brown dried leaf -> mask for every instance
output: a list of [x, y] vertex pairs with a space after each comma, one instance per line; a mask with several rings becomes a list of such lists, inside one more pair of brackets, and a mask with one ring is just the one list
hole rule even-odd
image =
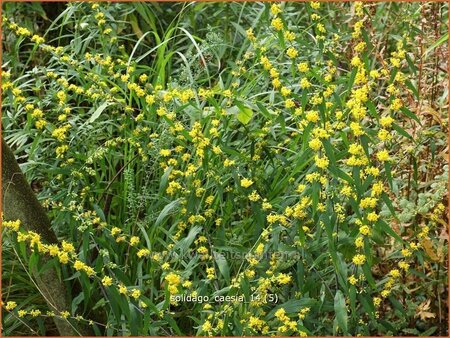
[[421, 240], [421, 244], [425, 251], [428, 256], [434, 261], [439, 261], [440, 259], [436, 253], [432, 243], [429, 239], [425, 238]]
[[422, 302], [416, 309], [415, 317], [420, 317], [421, 320], [426, 321], [426, 320], [431, 318], [435, 318], [437, 316], [433, 313], [428, 311], [430, 308], [430, 304], [431, 300], [427, 300], [427, 301]]

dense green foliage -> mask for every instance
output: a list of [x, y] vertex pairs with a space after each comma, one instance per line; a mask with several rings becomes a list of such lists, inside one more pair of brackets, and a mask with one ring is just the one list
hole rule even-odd
[[[19, 219], [3, 221], [3, 334], [57, 334], [50, 317], [66, 318], [78, 333], [86, 329], [97, 335], [446, 335], [448, 321], [447, 144], [447, 3], [73, 3], [57, 5], [6, 3], [3, 8], [2, 113], [3, 137], [13, 149], [24, 173], [47, 211], [60, 245], [45, 243], [38, 234], [24, 230]], [[32, 269], [54, 269], [70, 293], [71, 308], [56, 314], [39, 293], [30, 273]], [[175, 295], [197, 297], [197, 301], [176, 300]], [[43, 254], [51, 259], [42, 265]]]

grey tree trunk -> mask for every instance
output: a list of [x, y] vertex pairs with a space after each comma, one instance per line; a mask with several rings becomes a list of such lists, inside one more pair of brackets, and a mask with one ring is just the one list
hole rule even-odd
[[[23, 227], [27, 230], [33, 231], [41, 235], [42, 240], [49, 244], [58, 242], [56, 236], [50, 227], [50, 221], [20, 169], [18, 164], [10, 148], [2, 138], [2, 206], [3, 216], [5, 220], [20, 220]], [[65, 287], [62, 281], [60, 281], [56, 273], [53, 269], [48, 269], [40, 274], [36, 271], [32, 272], [40, 291], [47, 302], [51, 310], [57, 313], [64, 311], [70, 310], [70, 305], [68, 301]], [[54, 318], [58, 330], [61, 336], [70, 336], [79, 335], [66, 320]], [[41, 257], [44, 264], [49, 258], [47, 257]]]

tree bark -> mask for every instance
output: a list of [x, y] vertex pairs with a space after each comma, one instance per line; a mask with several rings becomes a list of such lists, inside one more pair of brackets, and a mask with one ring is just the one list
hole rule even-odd
[[[4, 220], [20, 220], [22, 225], [26, 230], [33, 231], [41, 235], [42, 240], [48, 244], [57, 243], [57, 238], [54, 232], [52, 231], [50, 222], [43, 207], [40, 204], [30, 186], [27, 182], [10, 148], [2, 138], [2, 208]], [[39, 274], [36, 270], [32, 272], [41, 293], [47, 302], [51, 310], [58, 314], [60, 311], [70, 311], [70, 304], [67, 295], [65, 285], [59, 279], [55, 270], [49, 269]], [[54, 317], [54, 321], [61, 336], [69, 336], [80, 335], [66, 320]], [[43, 255], [42, 259], [43, 263], [49, 260], [49, 257]]]

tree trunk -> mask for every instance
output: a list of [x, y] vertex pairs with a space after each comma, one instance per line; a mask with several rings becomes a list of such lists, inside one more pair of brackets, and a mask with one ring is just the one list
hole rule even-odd
[[[40, 234], [43, 241], [49, 244], [57, 243], [57, 239], [55, 234], [50, 227], [50, 221], [20, 169], [18, 164], [10, 148], [2, 138], [2, 208], [4, 220], [20, 220], [25, 229]], [[58, 314], [60, 311], [70, 311], [70, 304], [67, 298], [66, 290], [62, 281], [60, 281], [56, 273], [53, 269], [47, 269], [46, 271], [39, 274], [34, 270], [33, 273], [37, 284], [42, 295], [47, 302], [51, 310]], [[65, 320], [54, 318], [58, 330], [61, 336], [71, 336], [80, 334]], [[44, 263], [49, 260], [49, 257], [43, 255], [42, 260]]]

